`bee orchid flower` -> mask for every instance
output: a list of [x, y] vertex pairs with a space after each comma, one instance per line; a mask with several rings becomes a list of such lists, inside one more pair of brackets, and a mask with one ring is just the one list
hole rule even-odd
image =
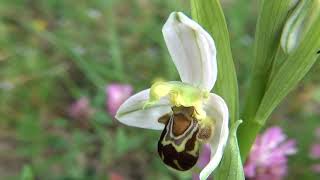
[[165, 41], [172, 59], [180, 75], [181, 81], [157, 82], [152, 85], [150, 89], [144, 90], [132, 96], [123, 103], [118, 110], [115, 118], [122, 123], [130, 126], [158, 130], [162, 130], [158, 143], [158, 152], [161, 159], [166, 165], [176, 170], [185, 171], [191, 169], [197, 162], [201, 145], [209, 142], [211, 146], [211, 157], [209, 162], [200, 172], [200, 179], [206, 179], [218, 165], [221, 160], [225, 146], [227, 142], [229, 131], [228, 126], [229, 114], [227, 106], [224, 100], [216, 94], [210, 93], [217, 79], [217, 71], [216, 50], [214, 42], [211, 36], [198, 24], [180, 12], [172, 12], [162, 30]]

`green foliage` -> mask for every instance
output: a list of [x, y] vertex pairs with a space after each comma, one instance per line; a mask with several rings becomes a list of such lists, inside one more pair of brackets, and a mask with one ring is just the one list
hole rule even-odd
[[275, 0], [260, 0], [260, 9], [259, 16], [257, 21], [255, 37], [254, 52], [254, 59], [252, 68], [251, 73], [249, 89], [247, 91], [245, 104], [243, 113], [241, 117], [244, 121], [243, 125], [239, 127], [238, 135], [239, 137], [240, 148], [243, 160], [245, 160], [246, 155], [250, 152], [250, 144], [252, 144], [256, 136], [250, 136], [247, 130], [253, 131], [252, 135], [253, 134], [257, 134], [260, 129], [259, 123], [253, 121], [254, 118], [266, 90], [266, 84], [272, 71], [272, 66], [278, 49], [280, 45], [280, 41], [282, 30], [284, 23], [289, 11], [289, 7], [291, 0], [285, 0], [281, 1]]
[[33, 180], [34, 179], [31, 167], [29, 166], [24, 166], [22, 172], [21, 176], [21, 180]]
[[[240, 144], [241, 155], [244, 161], [249, 152], [256, 136], [267, 120], [273, 111], [290, 91], [295, 88], [300, 81], [312, 67], [319, 56], [316, 52], [320, 45], [319, 30], [320, 15], [318, 10], [320, 5], [318, 1], [313, 1], [306, 4], [311, 8], [303, 10], [308, 10], [308, 20], [307, 18], [302, 26], [306, 26], [300, 30], [303, 34], [297, 43], [296, 48], [288, 54], [284, 54], [283, 50], [280, 47], [280, 38], [282, 34], [285, 38], [287, 31], [283, 31], [285, 23], [290, 20], [290, 11], [293, 11], [292, 8], [299, 8], [299, 6], [290, 7], [292, 1], [262, 1], [260, 13], [257, 26], [255, 52], [255, 59], [254, 63], [251, 83], [248, 91], [247, 100], [243, 115], [244, 121], [244, 125], [240, 126], [238, 135]], [[314, 8], [316, 8], [310, 15], [309, 10]]]
[[[14, 144], [17, 148], [12, 149], [12, 160], [16, 168], [9, 169], [8, 175], [1, 174], [1, 178], [5, 177], [19, 179], [19, 173], [28, 175], [28, 170], [21, 170], [20, 164], [25, 161], [29, 162], [34, 177], [41, 179], [107, 179], [113, 173], [117, 173], [123, 176], [148, 177], [157, 172], [160, 179], [180, 176], [164, 167], [156, 153], [156, 143], [160, 132], [141, 131], [137, 134], [137, 129], [125, 128], [112, 120], [111, 116], [107, 114], [105, 105], [106, 101], [105, 86], [112, 82], [133, 84], [136, 91], [148, 87], [155, 78], [177, 80], [178, 76], [163, 41], [161, 30], [166, 18], [172, 10], [185, 7], [186, 5], [168, 0], [164, 1], [110, 1], [94, 0], [89, 2], [84, 0], [59, 1], [33, 1], [29, 3], [17, 0], [9, 1], [0, 1], [0, 118], [0, 128], [10, 132]], [[87, 121], [72, 119], [67, 115], [69, 105], [75, 100], [84, 96], [88, 97], [95, 114]], [[141, 170], [135, 171], [130, 167], [135, 167]], [[129, 155], [135, 158], [126, 160]], [[150, 166], [149, 159], [153, 162]]]
[[257, 121], [259, 121], [263, 123], [267, 120], [271, 113], [275, 108], [281, 101], [293, 88], [297, 86], [298, 82], [302, 79], [311, 68], [314, 64], [319, 56], [317, 52], [320, 45], [320, 38], [319, 40], [320, 32], [319, 30], [320, 26], [320, 12], [318, 17], [314, 24], [313, 24], [304, 38], [295, 51], [286, 58], [281, 66], [274, 76], [270, 81], [268, 88], [265, 94], [258, 111], [257, 112], [256, 117]]
[[259, 16], [257, 21], [255, 37], [254, 58], [252, 70], [252, 77], [246, 104], [243, 117], [244, 119], [244, 123], [246, 123], [246, 119], [250, 119], [254, 116], [257, 109], [262, 98], [266, 88], [265, 83], [268, 79], [274, 59], [275, 55], [280, 44], [280, 39], [284, 23], [289, 11], [289, 5], [292, 0], [284, 0], [280, 2], [275, 0], [262, 0], [261, 3]]

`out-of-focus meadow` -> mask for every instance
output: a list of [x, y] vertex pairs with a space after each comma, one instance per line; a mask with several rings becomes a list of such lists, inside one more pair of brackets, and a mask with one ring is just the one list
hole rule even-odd
[[[161, 29], [170, 12], [175, 11], [182, 11], [190, 15], [189, 1], [175, 0], [67, 0], [1, 0], [0, 5], [0, 179], [18, 179], [31, 174], [40, 179], [189, 179], [191, 173], [177, 173], [166, 168], [158, 156], [156, 147], [161, 132], [127, 127], [115, 121], [107, 108], [108, 102], [112, 97], [106, 93], [106, 88], [115, 83], [132, 85], [134, 93], [147, 88], [157, 79], [178, 80], [178, 75], [169, 55], [162, 36]], [[310, 148], [316, 141], [315, 129], [320, 126], [320, 66], [318, 62], [316, 65], [295, 91], [291, 93], [273, 115], [268, 125], [280, 125], [290, 139], [296, 139], [298, 152], [289, 158], [288, 179], [316, 179], [317, 175], [310, 167], [320, 161], [310, 157]], [[257, 1], [243, 0], [226, 0], [222, 2], [229, 28], [232, 48], [238, 75], [242, 104], [252, 61], [253, 43], [257, 13]], [[75, 102], [80, 99], [83, 107], [74, 111]]]

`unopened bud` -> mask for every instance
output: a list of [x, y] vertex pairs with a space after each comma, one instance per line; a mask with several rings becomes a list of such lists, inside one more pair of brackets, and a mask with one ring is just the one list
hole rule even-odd
[[297, 48], [303, 37], [306, 32], [307, 32], [311, 25], [319, 14], [320, 12], [320, 0], [300, 0], [292, 12], [292, 13], [287, 20], [284, 27], [281, 38], [281, 46], [285, 53], [289, 54], [290, 53], [296, 48]]

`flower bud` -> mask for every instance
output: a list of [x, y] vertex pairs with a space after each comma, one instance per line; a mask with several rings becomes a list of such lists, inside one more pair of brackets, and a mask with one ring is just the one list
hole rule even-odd
[[320, 5], [320, 0], [302, 0], [298, 2], [298, 3], [287, 20], [284, 27], [281, 38], [281, 46], [285, 53], [289, 54], [290, 53], [295, 49], [297, 48], [302, 39], [304, 35], [309, 29], [311, 25], [314, 21], [319, 15]]
[[298, 4], [300, 0], [292, 0], [289, 5], [289, 9], [293, 8]]

